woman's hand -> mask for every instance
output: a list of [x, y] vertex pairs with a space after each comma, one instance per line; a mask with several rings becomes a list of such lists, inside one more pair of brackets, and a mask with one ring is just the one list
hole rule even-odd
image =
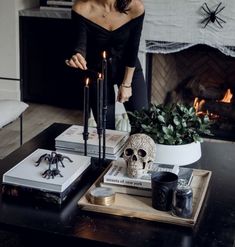
[[118, 92], [117, 99], [120, 103], [123, 103], [129, 100], [129, 99], [132, 95], [132, 89], [131, 84], [128, 84], [122, 83], [119, 88]]
[[72, 56], [69, 60], [65, 60], [65, 63], [69, 66], [75, 68], [79, 68], [83, 70], [87, 70], [87, 66], [86, 65], [87, 63], [85, 59], [80, 53], [76, 53], [76, 54]]

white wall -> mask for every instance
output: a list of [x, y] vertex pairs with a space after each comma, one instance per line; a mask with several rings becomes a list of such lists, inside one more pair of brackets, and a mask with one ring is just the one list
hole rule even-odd
[[17, 26], [15, 15], [15, 10], [14, 1], [5, 0], [1, 0], [0, 5], [0, 35], [1, 33], [0, 41], [0, 76], [3, 77], [8, 77], [12, 78], [19, 79], [18, 63], [17, 59], [16, 40], [16, 24]]
[[27, 8], [35, 6], [39, 6], [39, 0], [1, 0], [0, 3], [0, 77], [12, 79], [15, 80], [8, 80], [0, 79], [0, 98], [19, 98], [20, 94], [19, 83], [20, 76], [19, 55], [19, 21], [18, 10]]

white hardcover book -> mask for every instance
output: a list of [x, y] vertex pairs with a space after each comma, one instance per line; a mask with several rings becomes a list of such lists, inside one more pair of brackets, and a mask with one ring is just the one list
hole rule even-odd
[[148, 189], [136, 187], [127, 186], [114, 184], [104, 183], [101, 182], [100, 185], [101, 187], [112, 188], [113, 191], [119, 193], [134, 195], [147, 197], [151, 197], [152, 193], [152, 190], [150, 189]]
[[75, 1], [67, 1], [61, 0], [63, 1], [57, 0], [48, 0], [47, 3], [47, 5], [55, 5], [68, 6], [72, 6], [74, 2]]
[[[74, 145], [69, 143], [60, 143], [56, 142], [55, 145], [56, 149], [66, 150], [77, 153], [84, 153], [84, 144], [83, 144], [79, 147], [74, 147]], [[114, 154], [113, 152], [109, 153], [106, 148], [106, 155], [113, 156], [121, 157], [120, 156], [119, 154], [123, 152], [125, 145], [125, 141], [124, 143], [120, 143], [120, 146], [116, 148]], [[98, 155], [99, 150], [95, 147], [96, 148], [90, 147], [88, 150], [88, 156], [95, 157]], [[103, 152], [103, 148], [102, 146], [102, 150]], [[96, 156], [93, 156], [94, 155]]]
[[127, 176], [126, 171], [126, 164], [124, 160], [125, 159], [120, 158], [119, 160], [113, 161], [111, 166], [107, 173], [105, 174], [103, 178], [103, 182], [106, 183], [116, 184], [134, 187], [144, 188], [151, 189], [151, 174], [149, 173], [147, 173], [139, 178], [131, 178]]
[[[84, 155], [84, 151], [75, 151], [77, 150], [61, 147], [56, 146], [56, 151], [61, 152], [67, 153], [70, 154]], [[105, 158], [106, 156], [106, 159], [112, 160], [116, 160], [121, 157], [121, 156], [123, 152], [123, 148], [118, 151], [118, 152], [114, 154], [110, 154], [106, 153]], [[99, 156], [100, 155], [96, 152], [89, 153], [91, 152], [87, 153], [87, 156], [92, 157], [98, 158]]]
[[119, 160], [113, 161], [111, 166], [107, 173], [105, 174], [103, 178], [103, 182], [106, 183], [121, 185], [135, 187], [150, 189], [151, 189], [151, 176], [153, 172], [164, 171], [172, 172], [178, 175], [180, 180], [181, 179], [185, 179], [190, 183], [191, 181], [193, 169], [191, 168], [180, 168], [176, 165], [169, 165], [159, 164], [153, 163], [149, 164], [149, 170], [139, 178], [131, 178], [127, 176], [126, 168], [126, 164], [123, 158], [120, 158]]
[[[84, 128], [83, 126], [77, 125], [72, 125], [66, 130], [61, 134], [55, 138], [56, 147], [57, 146], [64, 147], [73, 148], [77, 150], [83, 150], [84, 146], [83, 134]], [[124, 145], [129, 136], [129, 132], [125, 132], [121, 131], [106, 129], [106, 153], [113, 154], [115, 154], [120, 148], [120, 147]], [[87, 151], [89, 153], [91, 149], [93, 153], [95, 150], [98, 154], [99, 146], [99, 140], [97, 132], [97, 128], [89, 127], [88, 130], [89, 134], [87, 144]], [[101, 145], [103, 142], [103, 138], [101, 138]]]
[[[63, 150], [66, 151], [73, 153], [82, 154], [84, 154], [84, 149], [79, 149], [73, 148], [62, 146], [55, 145], [57, 151], [58, 150], [59, 150], [63, 152]], [[121, 149], [116, 152], [118, 153], [111, 154], [106, 152], [106, 156], [112, 157], [119, 158], [123, 151], [124, 147], [121, 147], [123, 148], [119, 148]], [[88, 155], [88, 156], [93, 157], [97, 157], [99, 153], [98, 152], [93, 150], [89, 150]]]
[[48, 162], [43, 158], [38, 166], [36, 166], [36, 162], [42, 155], [47, 154], [51, 154], [52, 150], [41, 149], [37, 149], [23, 160], [16, 165], [7, 172], [3, 174], [3, 183], [33, 188], [41, 190], [56, 192], [61, 193], [71, 185], [90, 165], [91, 163], [90, 157], [82, 156], [74, 154], [59, 153], [70, 158], [74, 162], [71, 162], [65, 158], [63, 160], [64, 168], [59, 162], [59, 169], [63, 177], [57, 176], [53, 178], [45, 178], [41, 175], [48, 169]]
[[45, 10], [52, 11], [71, 11], [71, 7], [66, 7], [60, 6], [62, 7], [54, 6], [40, 6], [40, 10], [44, 10], [47, 11]]

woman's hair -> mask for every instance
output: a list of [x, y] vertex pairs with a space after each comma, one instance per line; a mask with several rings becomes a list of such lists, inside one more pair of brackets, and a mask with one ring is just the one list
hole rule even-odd
[[115, 7], [117, 10], [118, 11], [121, 13], [127, 13], [128, 10], [129, 12], [129, 4], [130, 4], [132, 0], [116, 0], [115, 5]]

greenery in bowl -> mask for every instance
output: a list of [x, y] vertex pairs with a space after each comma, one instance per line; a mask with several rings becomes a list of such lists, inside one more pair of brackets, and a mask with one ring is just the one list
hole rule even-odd
[[202, 142], [201, 134], [211, 135], [210, 128], [211, 122], [208, 116], [199, 117], [196, 113], [195, 108], [181, 104], [177, 104], [165, 105], [161, 104], [159, 105], [151, 104], [150, 108], [128, 113], [129, 118], [131, 126], [131, 133], [144, 133], [152, 137], [155, 142], [161, 144], [173, 145], [186, 144], [194, 142]]

